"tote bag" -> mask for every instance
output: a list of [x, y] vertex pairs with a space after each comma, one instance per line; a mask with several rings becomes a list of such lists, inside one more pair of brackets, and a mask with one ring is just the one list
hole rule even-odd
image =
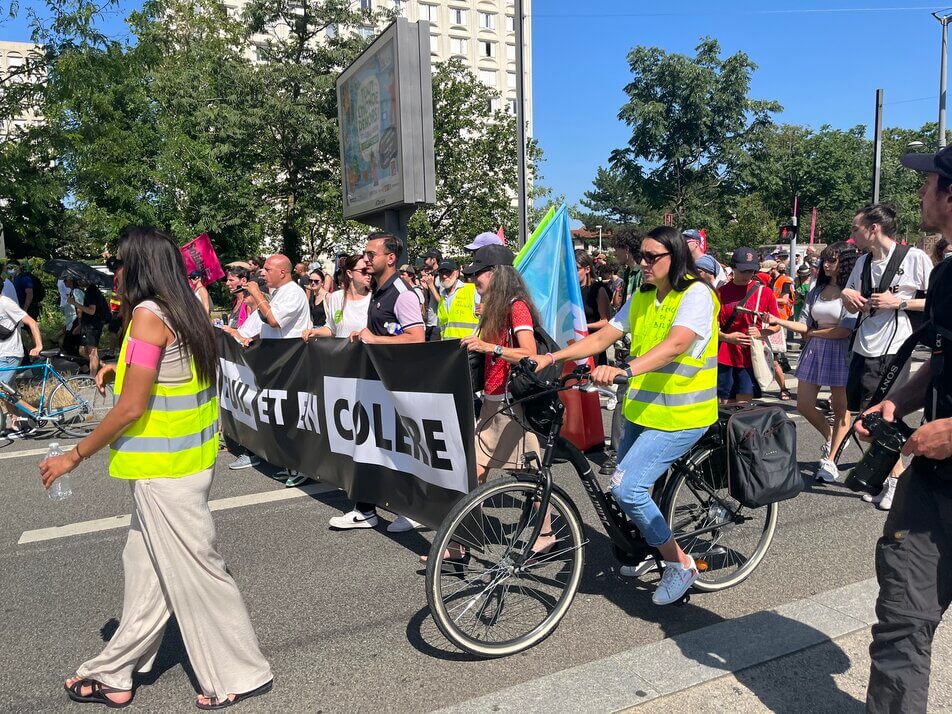
[[[751, 337], [751, 344], [750, 348], [753, 371], [756, 380], [761, 389], [766, 389], [772, 385], [775, 381], [773, 370], [773, 351], [769, 343], [760, 338], [755, 337]], [[754, 304], [759, 307], [762, 287], [757, 293]]]

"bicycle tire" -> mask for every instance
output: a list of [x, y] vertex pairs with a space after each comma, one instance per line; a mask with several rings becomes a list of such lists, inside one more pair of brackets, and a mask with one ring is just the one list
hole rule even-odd
[[51, 392], [47, 408], [51, 411], [68, 410], [56, 419], [50, 419], [50, 423], [54, 423], [61, 432], [70, 437], [81, 438], [92, 432], [114, 405], [115, 396], [111, 386], [107, 386], [105, 395], [100, 394], [93, 377], [87, 376], [73, 376], [58, 384]]
[[[513, 572], [506, 559], [530, 525], [522, 525], [520, 531], [507, 532], [502, 516], [507, 494], [511, 501], [511, 510], [532, 508], [527, 502], [527, 497], [536, 495], [541, 486], [535, 481], [506, 476], [483, 485], [472, 492], [454, 507], [437, 532], [430, 550], [426, 571], [426, 597], [435, 623], [447, 640], [463, 651], [484, 658], [496, 658], [519, 653], [541, 642], [554, 631], [568, 610], [578, 589], [584, 565], [584, 535], [582, 521], [575, 504], [560, 487], [553, 485], [550, 501], [551, 527], [559, 539], [551, 551], [527, 562], [524, 573]], [[527, 602], [530, 619], [539, 621], [511, 635], [509, 629], [499, 641], [488, 641], [507, 605], [517, 613], [524, 611]], [[452, 543], [481, 541], [484, 545], [481, 550], [473, 545], [469, 546], [469, 561], [444, 560], [446, 548]], [[485, 638], [477, 635], [474, 627], [468, 631], [460, 622], [470, 614], [476, 626], [484, 629]], [[468, 518], [478, 518], [482, 532], [478, 534], [466, 523]], [[544, 586], [561, 591], [554, 600], [541, 590]], [[525, 600], [512, 605], [506, 599], [519, 595]], [[536, 619], [533, 613], [541, 607], [545, 613]], [[467, 602], [465, 590], [477, 591]], [[548, 574], [553, 565], [558, 572]], [[537, 518], [537, 509], [529, 518]], [[492, 532], [484, 532], [488, 523]]]
[[[664, 495], [664, 515], [682, 549], [693, 556], [699, 565], [699, 576], [693, 587], [699, 591], [714, 592], [735, 586], [747, 578], [759, 565], [770, 546], [775, 532], [779, 506], [775, 503], [756, 509], [746, 509], [729, 495], [726, 467], [726, 446], [701, 448], [686, 458], [676, 469]], [[738, 526], [745, 526], [749, 521], [735, 522], [739, 517], [756, 522], [744, 531], [755, 544], [750, 548], [741, 546], [735, 541], [724, 537]], [[696, 530], [712, 528], [722, 521], [725, 527], [697, 534]], [[735, 563], [739, 566], [735, 571], [727, 570]], [[739, 551], [738, 547], [752, 551], [748, 553]]]

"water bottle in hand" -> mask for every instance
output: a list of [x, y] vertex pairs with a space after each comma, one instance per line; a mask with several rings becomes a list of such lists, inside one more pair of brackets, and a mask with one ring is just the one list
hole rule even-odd
[[[63, 500], [72, 494], [71, 482], [68, 472], [59, 477], [50, 487], [47, 492], [50, 499], [54, 501], [59, 501]], [[60, 448], [58, 442], [52, 442], [49, 446], [45, 458], [60, 456], [64, 453]]]

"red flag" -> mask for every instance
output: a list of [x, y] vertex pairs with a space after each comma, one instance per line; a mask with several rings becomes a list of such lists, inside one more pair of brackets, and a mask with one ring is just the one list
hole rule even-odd
[[707, 252], [707, 241], [706, 232], [703, 228], [699, 230], [699, 232], [701, 239], [700, 246], [702, 254]]
[[497, 235], [500, 239], [503, 245], [505, 245], [505, 238], [503, 226], [500, 225], [497, 231]]
[[816, 227], [817, 212], [816, 207], [813, 207], [811, 216], [810, 239], [809, 244], [812, 245], [814, 244], [814, 239]]
[[224, 277], [224, 273], [219, 260], [207, 233], [203, 233], [180, 248], [185, 263], [186, 275], [198, 269], [203, 271], [203, 285], [207, 285]]

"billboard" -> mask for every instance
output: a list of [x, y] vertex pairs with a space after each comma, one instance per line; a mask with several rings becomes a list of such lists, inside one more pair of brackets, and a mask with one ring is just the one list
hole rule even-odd
[[435, 202], [432, 99], [428, 22], [412, 23], [399, 17], [337, 78], [337, 89], [344, 217], [379, 225], [385, 210]]

